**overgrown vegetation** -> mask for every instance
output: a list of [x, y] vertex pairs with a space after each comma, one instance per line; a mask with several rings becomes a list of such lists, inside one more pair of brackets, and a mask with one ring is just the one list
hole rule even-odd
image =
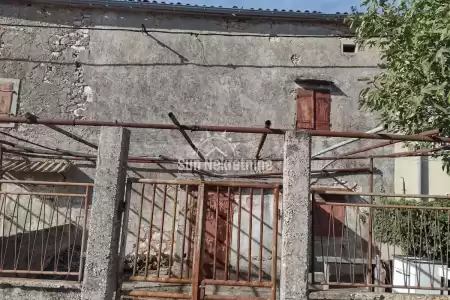
[[[357, 43], [362, 46], [375, 47], [379, 49], [383, 63], [381, 73], [370, 79], [368, 87], [361, 92], [360, 102], [362, 106], [379, 114], [384, 122], [395, 131], [410, 134], [442, 127], [444, 135], [449, 136], [450, 130], [450, 0], [364, 0], [362, 3], [363, 13], [354, 10], [347, 20], [355, 30]], [[444, 158], [446, 169], [450, 170], [450, 155], [447, 151], [439, 154]], [[431, 146], [426, 144], [413, 144], [417, 148]]]
[[418, 202], [417, 200], [405, 199], [398, 200], [400, 199], [381, 199], [378, 204], [391, 205], [407, 205], [411, 207], [427, 207], [427, 209], [413, 208], [381, 208], [373, 209], [373, 231], [375, 239], [378, 242], [399, 246], [405, 255], [441, 261], [447, 263], [449, 258], [450, 238], [450, 211], [441, 209], [432, 209], [438, 207], [450, 207], [450, 199], [440, 199], [424, 202]]

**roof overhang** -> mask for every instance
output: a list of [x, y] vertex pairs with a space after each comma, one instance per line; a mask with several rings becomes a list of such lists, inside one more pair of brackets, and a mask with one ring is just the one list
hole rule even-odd
[[145, 11], [164, 13], [184, 14], [210, 16], [219, 16], [233, 18], [261, 18], [285, 20], [304, 22], [319, 22], [343, 24], [346, 14], [328, 14], [313, 12], [303, 12], [283, 10], [244, 9], [236, 8], [211, 7], [205, 6], [159, 3], [134, 1], [104, 0], [23, 0], [19, 3], [29, 2], [27, 3], [35, 3], [59, 5], [65, 5], [98, 8], [111, 9], [121, 9]]

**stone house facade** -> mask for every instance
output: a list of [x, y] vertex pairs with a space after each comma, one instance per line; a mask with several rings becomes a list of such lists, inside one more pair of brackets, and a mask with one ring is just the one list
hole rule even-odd
[[[341, 131], [367, 131], [379, 125], [376, 116], [360, 109], [357, 100], [364, 83], [358, 79], [376, 74], [380, 60], [376, 50], [357, 49], [352, 42], [350, 30], [343, 24], [343, 16], [301, 12], [284, 12], [195, 7], [144, 2], [109, 1], [107, 6], [89, 1], [14, 1], [0, 4], [0, 72], [2, 92], [2, 113], [16, 115], [31, 113], [41, 118], [136, 121], [172, 124], [168, 115], [171, 111], [183, 124], [216, 124], [242, 126], [263, 126], [268, 119], [274, 128], [300, 128]], [[174, 158], [192, 158], [197, 156], [177, 131], [133, 129], [131, 138], [130, 155], [155, 157], [165, 155]], [[23, 124], [18, 126], [7, 126], [4, 130], [21, 137], [51, 147], [95, 154], [94, 150], [47, 127]], [[225, 133], [217, 139], [228, 141], [235, 157], [254, 157], [260, 136], [246, 134], [230, 135]], [[173, 178], [177, 167], [162, 167], [157, 164], [130, 164], [129, 177]], [[368, 191], [367, 174], [333, 178], [318, 176], [312, 182], [321, 185], [342, 185], [362, 191]], [[375, 177], [375, 191], [392, 191], [393, 161], [378, 159], [375, 166], [379, 172]], [[65, 181], [93, 182], [93, 164], [75, 162], [75, 167], [65, 174]], [[269, 158], [283, 157], [283, 136], [269, 136], [260, 157]], [[95, 144], [98, 138], [98, 129], [86, 127], [66, 127], [67, 131]], [[330, 138], [314, 138], [313, 154], [342, 140]], [[367, 161], [343, 161], [334, 162], [333, 168], [367, 167]], [[190, 138], [199, 146], [211, 136], [193, 131]], [[135, 233], [140, 223], [137, 216], [130, 218], [129, 230]], [[138, 188], [132, 191], [131, 205], [138, 206], [140, 197]], [[312, 169], [321, 169], [327, 162], [314, 160]], [[130, 253], [137, 244], [130, 240], [127, 248]], [[376, 150], [380, 153], [391, 153], [392, 147]], [[334, 153], [362, 145], [357, 142]], [[270, 216], [272, 207], [268, 206], [265, 215]], [[278, 166], [272, 171], [281, 171]]]

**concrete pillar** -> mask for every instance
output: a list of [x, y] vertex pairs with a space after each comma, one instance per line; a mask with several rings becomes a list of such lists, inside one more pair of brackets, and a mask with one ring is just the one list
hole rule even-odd
[[311, 231], [311, 224], [309, 192], [310, 186], [310, 175], [311, 135], [305, 132], [298, 132], [290, 131], [285, 134], [283, 177], [282, 232], [281, 263], [280, 294], [280, 300], [306, 300], [308, 297], [308, 274]]
[[126, 161], [128, 156], [130, 136], [129, 130], [118, 127], [101, 127], [96, 171], [92, 202], [89, 219], [87, 251], [84, 272], [84, 276], [81, 299], [86, 300], [112, 300], [116, 291], [118, 251], [120, 233], [121, 213], [126, 181]]

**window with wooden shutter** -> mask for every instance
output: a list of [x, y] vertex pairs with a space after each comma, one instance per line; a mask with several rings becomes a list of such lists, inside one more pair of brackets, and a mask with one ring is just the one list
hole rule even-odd
[[0, 115], [6, 116], [10, 115], [10, 113], [13, 97], [13, 84], [11, 83], [1, 83], [0, 86]]
[[296, 129], [305, 129], [328, 130], [330, 129], [330, 104], [331, 100], [330, 93], [325, 91], [315, 91], [311, 90], [299, 89], [297, 92]]

